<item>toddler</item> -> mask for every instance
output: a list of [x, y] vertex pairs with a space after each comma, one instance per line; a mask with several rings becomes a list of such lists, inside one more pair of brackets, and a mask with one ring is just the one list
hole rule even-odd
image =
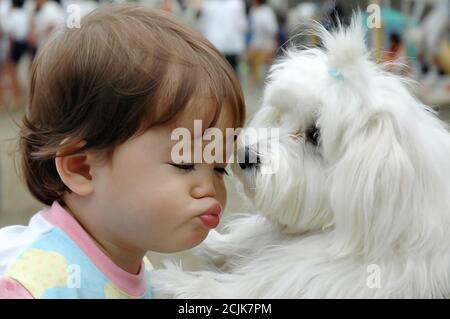
[[[23, 176], [31, 193], [47, 207], [32, 217], [28, 226], [11, 226], [0, 230], [0, 298], [151, 298], [150, 264], [143, 257], [147, 251], [170, 253], [192, 248], [204, 240], [210, 229], [216, 227], [226, 201], [224, 179], [227, 161], [181, 163], [173, 160], [172, 149], [180, 141], [172, 139], [175, 128], [186, 128], [195, 142], [209, 128], [225, 129], [243, 127], [245, 115], [244, 101], [240, 87], [232, 68], [214, 47], [200, 35], [181, 24], [167, 14], [138, 6], [108, 6], [98, 9], [81, 20], [81, 28], [58, 30], [40, 50], [32, 66], [29, 104], [20, 133], [20, 146]], [[194, 121], [201, 121], [202, 127], [200, 134], [194, 130]]]

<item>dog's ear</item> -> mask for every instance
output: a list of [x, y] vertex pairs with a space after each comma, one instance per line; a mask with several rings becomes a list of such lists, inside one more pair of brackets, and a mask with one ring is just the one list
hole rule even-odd
[[380, 111], [367, 117], [365, 122], [358, 129], [347, 135], [341, 141], [341, 145], [330, 173], [330, 200], [334, 215], [336, 233], [339, 239], [335, 241], [339, 249], [353, 253], [372, 254], [383, 251], [400, 240], [404, 229], [411, 223], [412, 196], [414, 195], [414, 185], [416, 176], [412, 161], [404, 146], [408, 144], [400, 132], [394, 117], [386, 111]]

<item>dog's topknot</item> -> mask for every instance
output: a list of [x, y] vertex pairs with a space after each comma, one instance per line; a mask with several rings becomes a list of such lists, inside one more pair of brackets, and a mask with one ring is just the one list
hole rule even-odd
[[351, 22], [349, 26], [343, 26], [340, 22], [336, 29], [330, 32], [323, 27], [319, 25], [317, 30], [323, 43], [328, 62], [329, 69], [336, 73], [341, 74], [343, 78], [357, 80], [355, 81], [364, 80], [358, 78], [365, 72], [361, 72], [361, 68], [364, 68], [368, 59], [368, 51], [366, 45], [366, 34], [364, 26], [364, 19], [360, 13], [355, 13], [352, 18]]

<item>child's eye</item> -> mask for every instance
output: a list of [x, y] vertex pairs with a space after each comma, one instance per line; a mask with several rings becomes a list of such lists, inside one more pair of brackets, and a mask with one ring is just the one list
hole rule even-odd
[[229, 175], [227, 171], [224, 167], [218, 167], [214, 168], [215, 170], [216, 171], [221, 174]]
[[186, 171], [190, 171], [194, 169], [194, 164], [176, 164], [175, 163], [171, 164], [171, 165], [179, 169]]

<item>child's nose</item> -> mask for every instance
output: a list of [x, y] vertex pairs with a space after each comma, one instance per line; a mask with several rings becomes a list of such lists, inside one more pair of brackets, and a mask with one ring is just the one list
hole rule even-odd
[[197, 183], [192, 190], [192, 194], [191, 195], [195, 198], [211, 197], [215, 197], [216, 196], [216, 192], [214, 182], [214, 178], [211, 176], [207, 176], [207, 174], [205, 174], [201, 177], [200, 177]]

